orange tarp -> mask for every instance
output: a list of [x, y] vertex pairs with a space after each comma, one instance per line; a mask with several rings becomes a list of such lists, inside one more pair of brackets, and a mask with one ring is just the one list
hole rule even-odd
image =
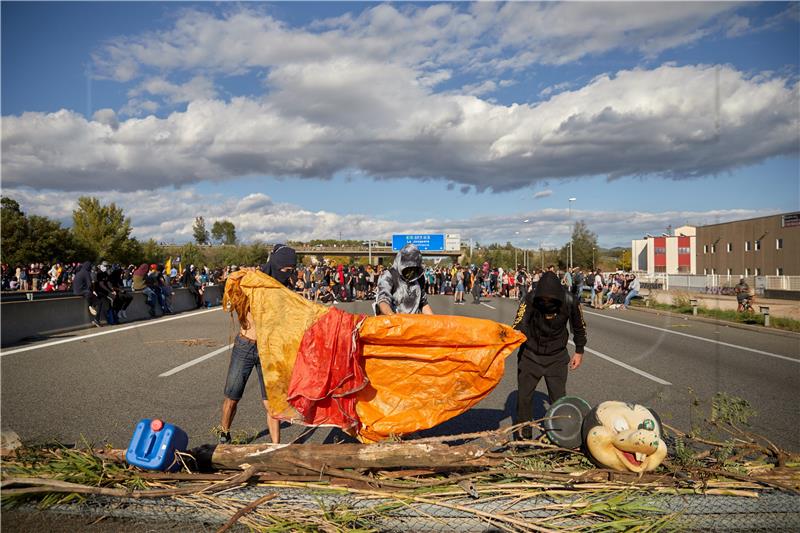
[[370, 317], [365, 320], [360, 331], [366, 374], [370, 382], [359, 394], [356, 406], [362, 425], [359, 435], [362, 440], [375, 441], [433, 427], [469, 409], [491, 392], [503, 376], [505, 358], [525, 340], [524, 335], [508, 326], [489, 320], [457, 316], [417, 314]]
[[[364, 441], [374, 441], [433, 427], [469, 409], [491, 392], [503, 376], [505, 358], [526, 339], [524, 335], [508, 326], [490, 320], [444, 315], [391, 315], [365, 318], [360, 327], [358, 339], [368, 385], [356, 393], [356, 411], [360, 420], [359, 438]], [[259, 352], [272, 416], [302, 422], [302, 418], [287, 402], [287, 393], [299, 347], [307, 331], [329, 310], [325, 307], [306, 300], [262, 272], [237, 272], [232, 275], [226, 285], [223, 305], [240, 313], [251, 312], [256, 326]], [[326, 353], [325, 343], [316, 343], [322, 352], [318, 356], [333, 356]], [[332, 330], [331, 336], [344, 336], [349, 332]], [[320, 332], [317, 326], [312, 333], [318, 336]]]

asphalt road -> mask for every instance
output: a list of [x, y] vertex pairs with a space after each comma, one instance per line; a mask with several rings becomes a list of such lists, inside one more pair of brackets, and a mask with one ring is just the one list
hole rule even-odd
[[[24, 441], [105, 444], [126, 447], [138, 419], [158, 416], [183, 428], [190, 436], [190, 446], [216, 441], [210, 430], [219, 423], [224, 382], [236, 324], [218, 308], [121, 326], [75, 332], [26, 345], [6, 348], [0, 352], [2, 429], [14, 429]], [[791, 450], [800, 450], [800, 337], [738, 329], [715, 324], [642, 312], [584, 309], [589, 340], [583, 366], [570, 374], [567, 393], [582, 397], [593, 405], [609, 398], [640, 403], [653, 407], [665, 422], [685, 430], [708, 413], [706, 402], [718, 391], [746, 399], [758, 413], [751, 427]], [[469, 432], [510, 425], [516, 399], [516, 357], [508, 357], [504, 378], [490, 396], [468, 412], [428, 431], [424, 435]], [[453, 305], [451, 298], [435, 296], [430, 299], [436, 313], [482, 317], [510, 324], [516, 312], [517, 301], [485, 298], [482, 304]], [[266, 442], [266, 426], [255, 377], [251, 377], [232, 430]], [[283, 424], [282, 441], [333, 442], [347, 438], [341, 432], [327, 428], [311, 429]], [[542, 381], [536, 400], [536, 414], [544, 414], [546, 397]], [[369, 313], [369, 302], [340, 305], [347, 311]]]

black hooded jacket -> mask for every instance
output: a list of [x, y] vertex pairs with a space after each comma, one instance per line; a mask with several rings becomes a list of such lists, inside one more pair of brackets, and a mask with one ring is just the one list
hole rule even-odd
[[[585, 324], [579, 301], [568, 294], [556, 275], [551, 272], [546, 272], [542, 276], [534, 291], [528, 293], [520, 305], [514, 322], [512, 326], [526, 335], [525, 348], [540, 356], [551, 356], [563, 353], [566, 348], [569, 336], [567, 324], [571, 326], [576, 353], [583, 353], [587, 340]], [[546, 312], [537, 305], [545, 297], [550, 298], [555, 306]]]
[[92, 261], [86, 261], [78, 267], [75, 273], [72, 286], [74, 295], [85, 295], [92, 292]]

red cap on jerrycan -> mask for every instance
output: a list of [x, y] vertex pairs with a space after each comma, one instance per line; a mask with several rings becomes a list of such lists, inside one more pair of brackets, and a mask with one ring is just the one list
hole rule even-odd
[[150, 424], [150, 427], [152, 431], [157, 432], [161, 431], [163, 429], [164, 425], [163, 421], [160, 419], [153, 419]]

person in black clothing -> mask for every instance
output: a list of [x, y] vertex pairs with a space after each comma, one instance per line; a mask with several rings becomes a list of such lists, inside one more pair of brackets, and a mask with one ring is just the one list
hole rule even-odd
[[[533, 292], [528, 294], [519, 307], [516, 318], [512, 326], [526, 335], [527, 339], [518, 352], [518, 378], [517, 423], [532, 421], [533, 410], [532, 405], [535, 389], [541, 378], [545, 378], [551, 404], [565, 395], [568, 369], [575, 370], [581, 365], [583, 352], [587, 341], [586, 330], [579, 301], [567, 292], [554, 272], [544, 272]], [[567, 348], [569, 334], [567, 324], [571, 326], [576, 353], [570, 358]], [[531, 438], [531, 427], [524, 427], [520, 436], [527, 439]]]
[[481, 294], [484, 279], [482, 270], [478, 269], [474, 275], [474, 281], [471, 290], [473, 298], [473, 304], [480, 304]]
[[200, 285], [196, 278], [196, 271], [194, 265], [190, 265], [183, 273], [181, 281], [183, 286], [188, 289], [193, 296], [196, 302], [197, 308], [203, 307], [203, 297], [200, 291]]
[[[98, 316], [105, 316], [108, 325], [112, 325], [118, 323], [117, 316], [112, 307], [113, 297], [113, 288], [110, 282], [110, 263], [103, 261], [98, 265], [95, 280], [95, 293], [99, 299], [98, 310]], [[101, 313], [100, 307], [105, 308], [105, 313]]]
[[75, 272], [72, 288], [73, 288], [73, 294], [84, 297], [88, 307], [89, 312], [92, 317], [91, 321], [97, 328], [101, 326], [98, 316], [100, 311], [101, 303], [94, 290], [92, 272], [93, 266], [91, 261], [86, 261], [79, 266]]
[[134, 297], [125, 289], [123, 281], [124, 269], [118, 265], [114, 265], [109, 276], [109, 282], [112, 288], [112, 308], [117, 318], [127, 319], [127, 309]]

